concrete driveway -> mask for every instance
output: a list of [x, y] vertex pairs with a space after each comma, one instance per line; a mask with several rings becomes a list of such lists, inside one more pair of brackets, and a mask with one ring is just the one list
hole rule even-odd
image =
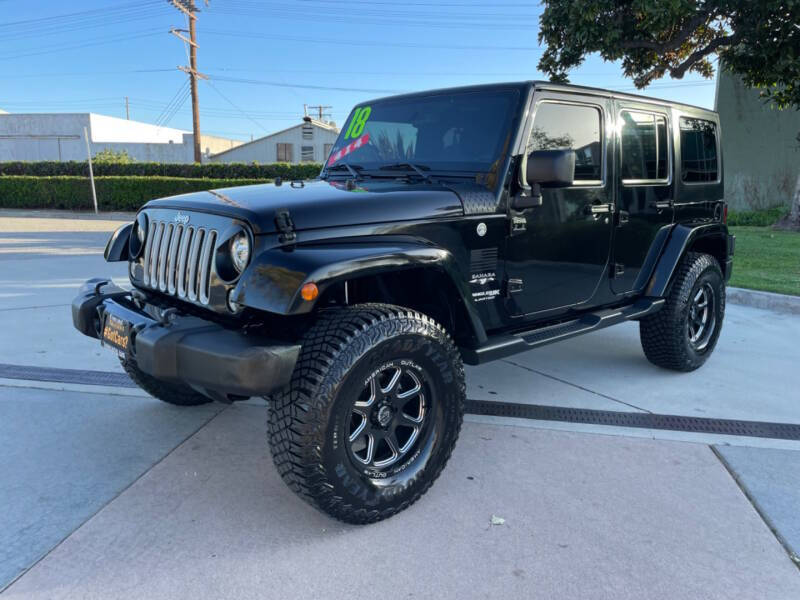
[[[180, 409], [162, 404], [134, 388], [80, 379], [87, 370], [121, 374], [116, 356], [72, 330], [68, 305], [77, 286], [89, 276], [106, 275], [125, 283], [125, 266], [104, 263], [100, 254], [115, 220], [32, 219], [0, 212], [0, 366], [7, 377], [0, 380], [0, 556], [2, 598], [305, 598], [334, 597], [683, 598], [800, 598], [800, 575], [791, 554], [800, 552], [800, 441], [788, 439], [517, 418], [469, 416], [452, 461], [431, 491], [412, 509], [376, 526], [352, 527], [335, 522], [298, 501], [282, 484], [267, 454], [263, 401]], [[468, 396], [472, 399], [614, 413], [667, 415], [800, 425], [800, 318], [729, 304], [723, 336], [711, 361], [695, 374], [675, 374], [652, 367], [642, 356], [635, 324], [624, 325], [468, 371]], [[35, 374], [45, 368], [68, 369], [75, 378], [42, 377]], [[21, 380], [19, 366], [34, 367]], [[492, 526], [493, 515], [505, 520]]]

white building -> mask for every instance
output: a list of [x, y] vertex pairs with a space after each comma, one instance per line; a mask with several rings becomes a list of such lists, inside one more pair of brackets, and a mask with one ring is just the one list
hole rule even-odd
[[210, 156], [210, 162], [235, 163], [268, 163], [283, 162], [295, 164], [306, 162], [322, 163], [326, 160], [339, 134], [339, 129], [332, 123], [305, 117], [301, 123], [288, 128], [219, 153]]
[[[6, 113], [0, 115], [0, 161], [85, 161], [87, 157], [84, 127], [88, 130], [92, 155], [104, 150], [124, 151], [138, 162], [189, 163], [194, 160], [193, 135], [186, 131], [91, 113]], [[201, 146], [204, 157], [236, 147], [243, 142], [213, 136], [201, 135]]]

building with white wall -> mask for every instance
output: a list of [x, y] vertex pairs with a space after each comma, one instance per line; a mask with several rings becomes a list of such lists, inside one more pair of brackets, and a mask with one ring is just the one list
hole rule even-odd
[[268, 163], [283, 162], [295, 164], [306, 162], [321, 163], [326, 160], [339, 134], [339, 129], [333, 124], [308, 117], [305, 117], [301, 123], [288, 128], [219, 153], [210, 156], [210, 162], [235, 163]]
[[[0, 161], [86, 161], [87, 155], [84, 128], [88, 131], [92, 155], [107, 149], [117, 152], [123, 151], [139, 162], [190, 163], [194, 160], [193, 136], [190, 132], [146, 123], [91, 113], [7, 113], [0, 115]], [[213, 136], [201, 135], [201, 147], [204, 157], [237, 147], [243, 142]]]

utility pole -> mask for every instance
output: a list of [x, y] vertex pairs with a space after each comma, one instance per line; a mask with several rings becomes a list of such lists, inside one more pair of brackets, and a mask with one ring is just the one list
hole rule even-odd
[[194, 155], [194, 162], [200, 163], [202, 157], [201, 148], [197, 79], [207, 79], [207, 77], [197, 71], [197, 50], [198, 46], [196, 40], [196, 15], [198, 11], [194, 0], [167, 0], [177, 9], [187, 15], [189, 22], [188, 39], [180, 33], [187, 31], [180, 29], [169, 29], [171, 33], [189, 45], [189, 55], [190, 63], [188, 67], [179, 66], [178, 68], [189, 75], [190, 80], [193, 120]]
[[330, 113], [326, 113], [325, 110], [333, 107], [329, 105], [320, 105], [316, 106], [307, 106], [311, 109], [317, 109], [318, 111], [320, 121], [324, 121], [324, 116], [331, 116]]
[[129, 108], [129, 100], [128, 96], [125, 96], [125, 101], [126, 119], [129, 120], [130, 120]]

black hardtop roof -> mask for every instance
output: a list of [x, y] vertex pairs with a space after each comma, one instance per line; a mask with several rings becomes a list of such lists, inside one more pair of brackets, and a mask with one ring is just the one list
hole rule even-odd
[[360, 103], [359, 105], [390, 99], [397, 99], [429, 94], [464, 92], [506, 88], [527, 89], [531, 88], [569, 93], [578, 92], [603, 97], [649, 103], [654, 103], [684, 109], [698, 114], [703, 113], [709, 116], [717, 116], [716, 111], [694, 105], [638, 94], [634, 94], [593, 87], [562, 83], [556, 83], [540, 80], [529, 80], [525, 81], [479, 84], [427, 90], [383, 97]]

